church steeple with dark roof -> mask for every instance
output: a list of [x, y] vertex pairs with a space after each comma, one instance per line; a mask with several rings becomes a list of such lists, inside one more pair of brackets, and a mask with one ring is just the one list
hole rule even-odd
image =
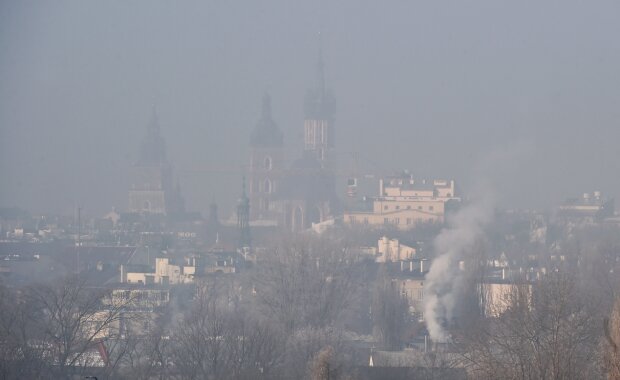
[[180, 214], [184, 212], [184, 203], [178, 184], [176, 190], [173, 181], [172, 167], [166, 159], [165, 142], [160, 132], [160, 128], [156, 110], [153, 105], [151, 117], [146, 127], [146, 132], [139, 150], [139, 156], [133, 167], [133, 179], [129, 193], [129, 212], [147, 214]]
[[252, 132], [250, 141], [251, 153], [249, 169], [249, 198], [252, 204], [250, 212], [250, 220], [262, 220], [273, 219], [275, 216], [273, 208], [270, 204], [279, 185], [283, 167], [283, 134], [274, 121], [272, 116], [271, 99], [269, 95], [265, 94], [262, 100], [262, 113]]
[[264, 94], [262, 102], [262, 113], [260, 118], [251, 135], [251, 146], [256, 147], [281, 147], [283, 144], [283, 135], [276, 123], [273, 121], [271, 109], [271, 99], [269, 94]]

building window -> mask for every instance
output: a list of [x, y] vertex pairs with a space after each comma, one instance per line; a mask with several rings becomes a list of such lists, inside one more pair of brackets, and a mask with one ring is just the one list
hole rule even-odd
[[268, 156], [267, 155], [264, 159], [264, 169], [268, 171], [272, 169], [272, 159]]
[[418, 210], [422, 210], [422, 206], [418, 206]]
[[368, 218], [366, 217], [364, 217], [364, 224], [368, 224]]
[[384, 218], [384, 224], [389, 224], [389, 222], [388, 218]]
[[410, 204], [409, 206], [408, 204], [407, 209], [410, 210], [411, 208]]
[[395, 209], [398, 210], [400, 209], [400, 206], [396, 205], [398, 206], [395, 206]]
[[412, 224], [412, 220], [411, 218], [407, 218], [406, 220], [406, 224], [408, 225]]
[[265, 179], [263, 187], [265, 193], [271, 193], [272, 189], [271, 186], [271, 182], [268, 178], [266, 179]]
[[399, 218], [395, 218], [394, 220], [394, 224], [398, 225], [400, 224], [400, 220]]
[[356, 220], [355, 216], [349, 216], [349, 220], [351, 224], [355, 224]]
[[388, 210], [389, 207], [386, 205], [384, 206], [384, 210]]
[[433, 211], [434, 210], [434, 206], [429, 206], [429, 211]]

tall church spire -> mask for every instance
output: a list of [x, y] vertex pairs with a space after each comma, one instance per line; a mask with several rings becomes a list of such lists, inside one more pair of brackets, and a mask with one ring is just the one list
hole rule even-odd
[[316, 80], [317, 80], [316, 86], [320, 96], [323, 97], [325, 96], [325, 83], [324, 64], [323, 57], [322, 40], [320, 32], [319, 35], [319, 46], [317, 66], [317, 76]]
[[304, 128], [304, 150], [313, 154], [320, 163], [325, 168], [330, 166], [331, 155], [334, 145], [334, 128], [333, 124], [336, 105], [335, 99], [331, 93], [326, 87], [325, 74], [325, 66], [323, 58], [323, 53], [321, 37], [319, 33], [319, 44], [318, 59], [316, 67], [316, 82], [313, 88], [307, 89], [304, 106], [305, 115]]
[[147, 125], [146, 135], [142, 143], [140, 154], [140, 163], [144, 165], [156, 165], [164, 163], [166, 160], [165, 143], [160, 133], [160, 127], [155, 105], [153, 105], [150, 119]]

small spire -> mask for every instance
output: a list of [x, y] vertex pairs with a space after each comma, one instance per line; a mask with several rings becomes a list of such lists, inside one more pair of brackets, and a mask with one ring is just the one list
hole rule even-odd
[[242, 248], [250, 246], [251, 239], [249, 221], [249, 217], [250, 205], [248, 197], [246, 195], [246, 189], [245, 176], [243, 176], [242, 185], [242, 194], [239, 200], [239, 203], [237, 207], [237, 227], [239, 231], [239, 247]]

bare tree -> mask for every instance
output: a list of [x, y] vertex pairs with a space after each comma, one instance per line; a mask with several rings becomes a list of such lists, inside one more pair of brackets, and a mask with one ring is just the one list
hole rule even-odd
[[[321, 328], [308, 327], [297, 329], [293, 334], [289, 335], [285, 345], [286, 349], [283, 365], [282, 372], [284, 378], [296, 378], [301, 379], [315, 376], [319, 367], [328, 365], [332, 376], [340, 375], [346, 373], [348, 369], [345, 364], [350, 363], [350, 357], [345, 345], [344, 340], [343, 332], [339, 329], [329, 327]], [[329, 352], [324, 351], [330, 346]]]
[[375, 288], [372, 297], [372, 308], [371, 315], [373, 322], [373, 331], [377, 340], [383, 344], [386, 349], [393, 350], [398, 350], [402, 348], [403, 337], [406, 329], [408, 316], [408, 302], [401, 292], [398, 282], [392, 281], [389, 276], [384, 265], [382, 265], [377, 276]]
[[104, 373], [110, 373], [118, 362], [120, 357], [111, 357], [109, 348], [115, 346], [115, 355], [121, 355], [125, 352], [118, 334], [118, 323], [126, 302], [103, 302], [110, 297], [109, 289], [89, 287], [86, 278], [78, 276], [68, 276], [51, 285], [47, 284], [31, 286], [25, 290], [25, 300], [32, 308], [28, 318], [30, 322], [27, 345], [37, 350], [40, 356], [47, 364], [48, 374], [56, 378], [67, 377], [71, 373], [87, 367], [99, 366], [99, 358], [103, 361]]
[[18, 378], [34, 378], [41, 377], [44, 370], [44, 362], [37, 347], [28, 344], [31, 333], [31, 319], [28, 317], [33, 309], [24, 299], [23, 295], [18, 291], [0, 284], [0, 377], [5, 379]]
[[350, 304], [358, 282], [357, 269], [359, 258], [352, 254], [341, 244], [324, 239], [302, 236], [294, 238], [283, 239], [281, 243], [271, 248], [259, 262], [256, 277], [258, 295], [267, 317], [277, 320], [286, 331], [291, 332], [300, 327], [310, 326], [321, 327], [333, 324]]
[[268, 377], [277, 366], [282, 344], [277, 333], [267, 324], [251, 319], [248, 314], [235, 307], [225, 292], [221, 292], [216, 281], [211, 283], [198, 285], [192, 309], [187, 312], [173, 331], [171, 359], [175, 366], [175, 374], [182, 379], [244, 379]]
[[604, 321], [605, 335], [605, 340], [603, 343], [604, 366], [609, 380], [620, 380], [620, 300], [617, 299], [614, 305], [610, 318]]
[[591, 305], [580, 295], [574, 276], [561, 273], [552, 273], [535, 285], [530, 297], [525, 297], [525, 293], [516, 288], [508, 300], [509, 304], [505, 311], [499, 317], [482, 320], [463, 338], [465, 363], [474, 377], [481, 379], [507, 378], [512, 379], [555, 379], [596, 378], [596, 368], [595, 364], [597, 343], [596, 322], [589, 311]]
[[330, 346], [328, 346], [319, 351], [310, 364], [310, 380], [334, 380], [340, 377], [341, 371], [338, 364], [334, 361], [334, 349]]

